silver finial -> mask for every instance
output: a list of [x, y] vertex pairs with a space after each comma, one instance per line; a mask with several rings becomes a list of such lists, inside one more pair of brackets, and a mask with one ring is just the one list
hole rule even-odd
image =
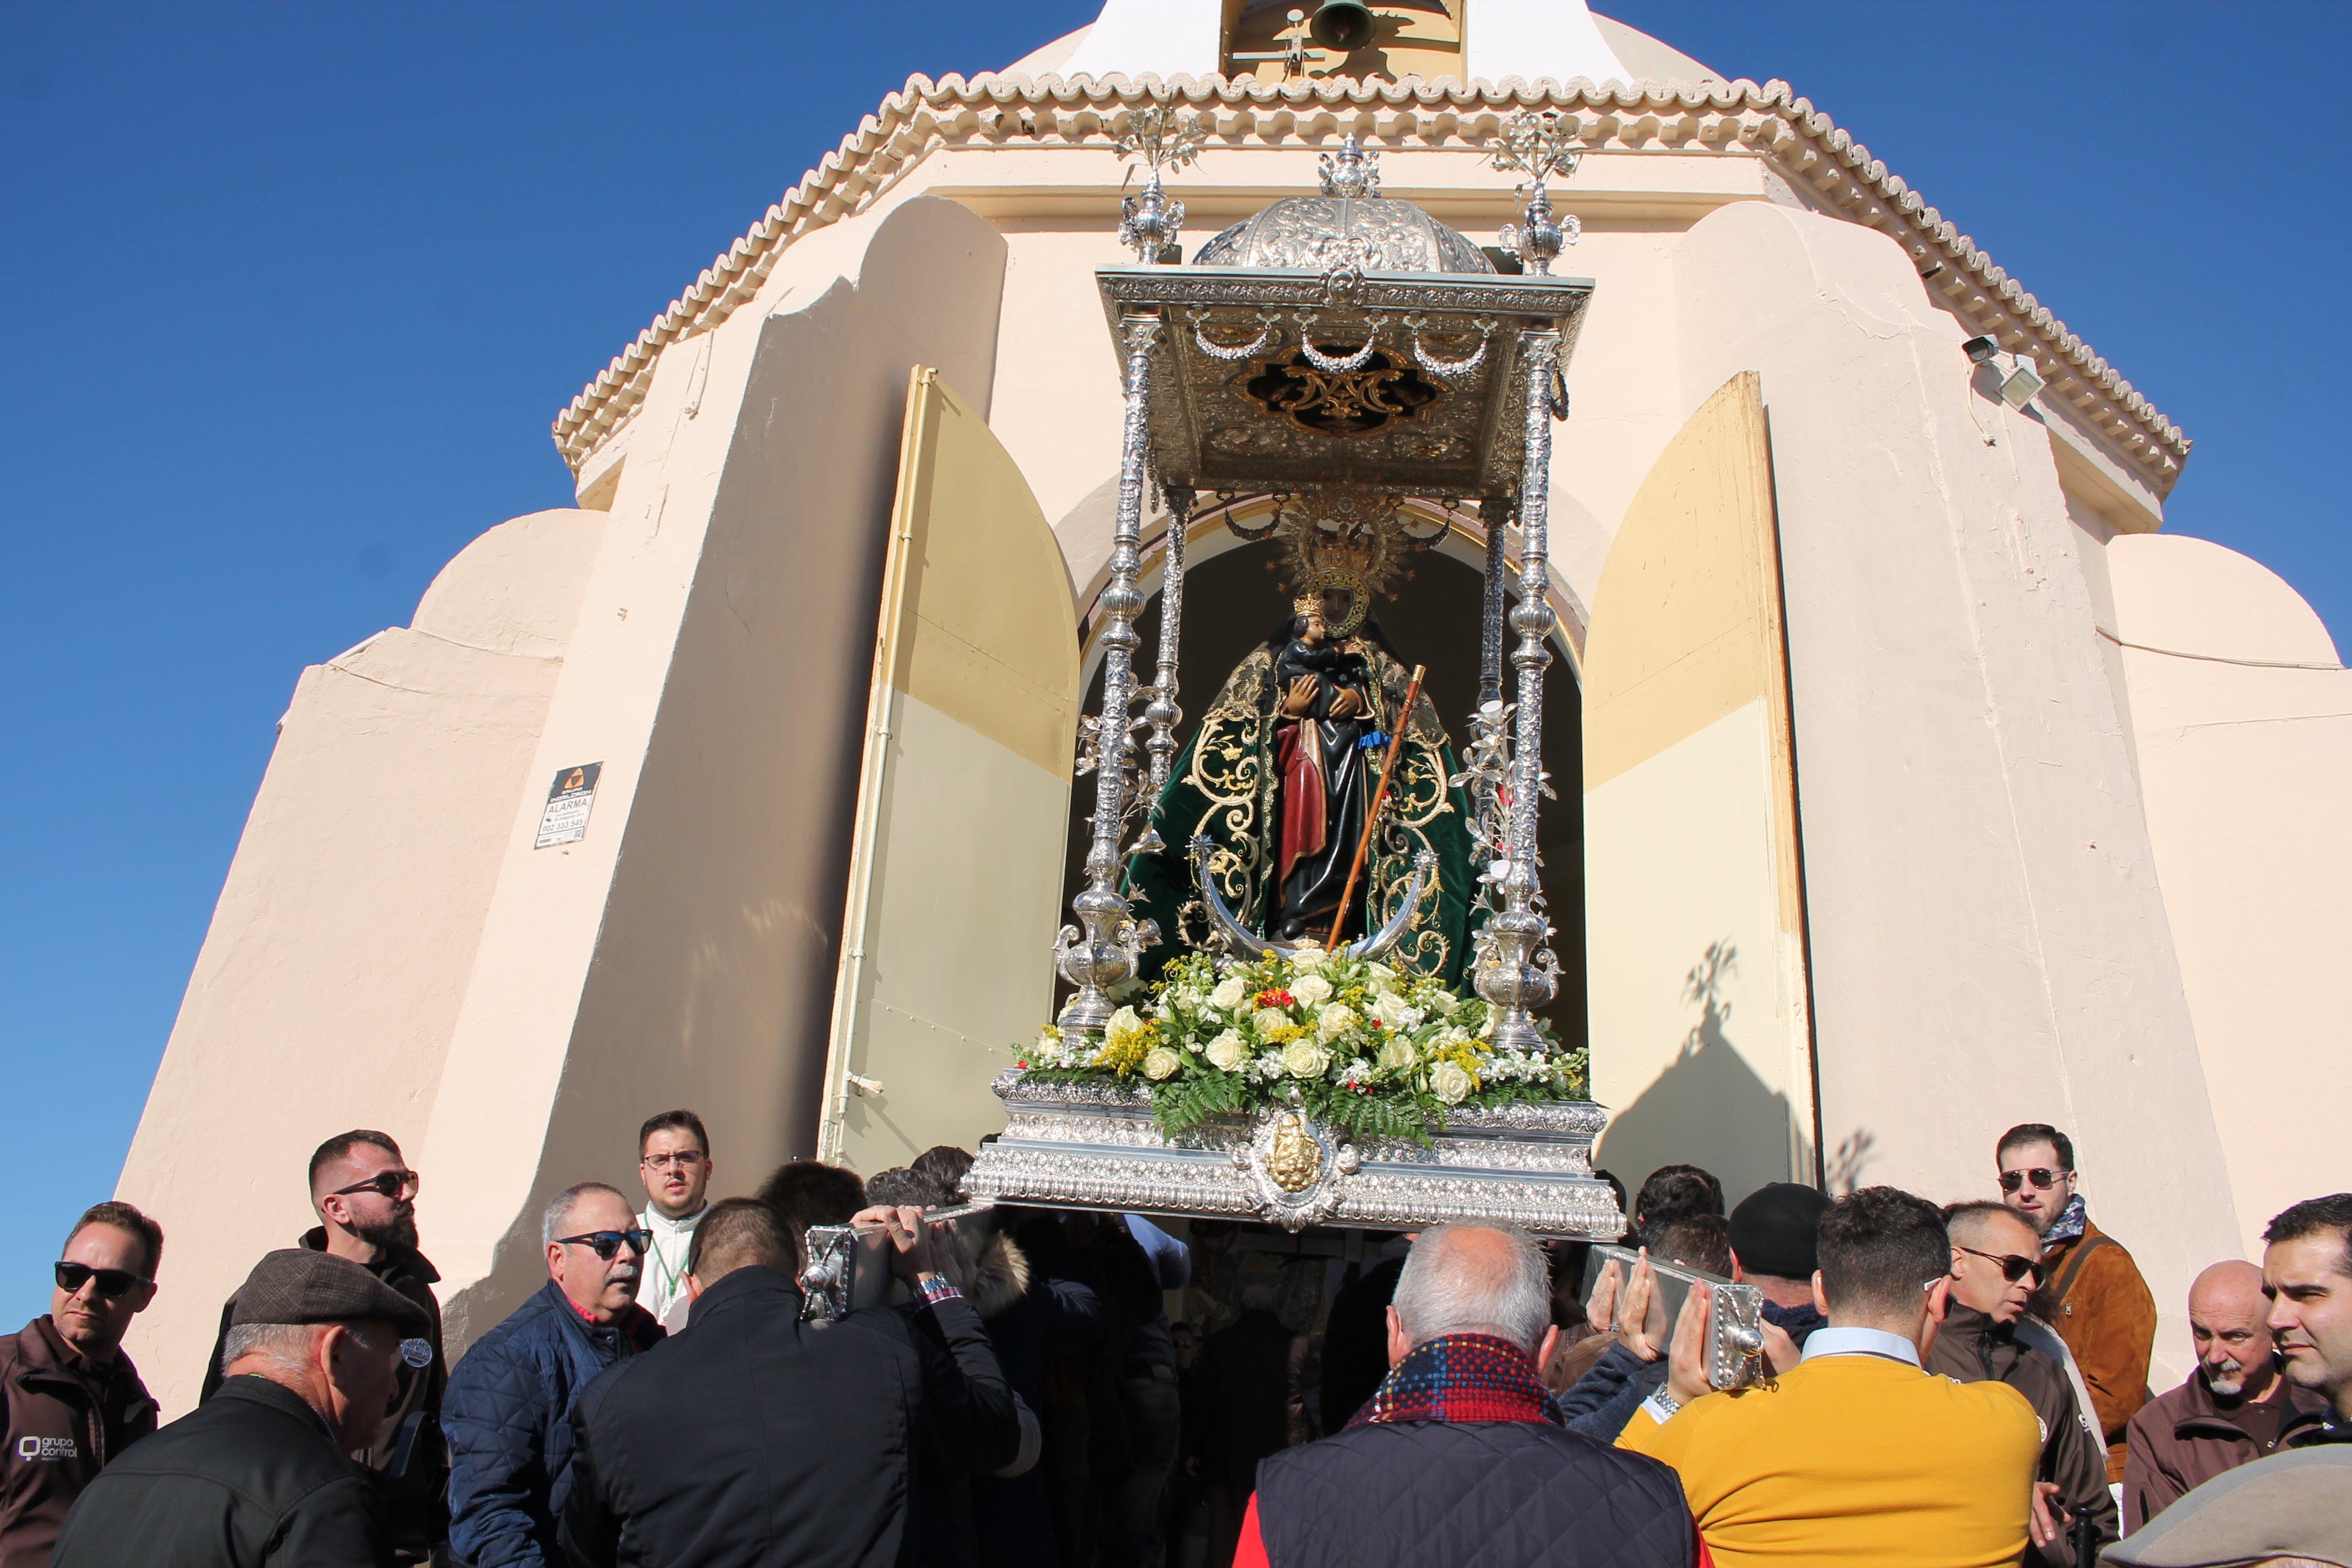
[[1153, 101], [1130, 111], [1127, 130], [1113, 141], [1113, 150], [1123, 158], [1141, 157], [1149, 168], [1146, 181], [1139, 194], [1123, 199], [1118, 241], [1135, 249], [1140, 263], [1157, 265], [1165, 247], [1180, 236], [1187, 213], [1183, 202], [1168, 197], [1160, 180], [1162, 168], [1183, 168], [1195, 160], [1210, 134], [1197, 114], [1180, 115]]
[[1379, 150], [1366, 151], [1354, 132], [1344, 135], [1337, 153], [1325, 153], [1320, 157], [1320, 194], [1326, 196], [1358, 199], [1378, 198], [1380, 195], [1381, 177], [1378, 167]]
[[1503, 226], [1497, 236], [1500, 248], [1518, 256], [1534, 274], [1549, 275], [1552, 262], [1566, 246], [1575, 244], [1580, 236], [1580, 221], [1572, 215], [1556, 222], [1545, 185], [1552, 176], [1565, 180], [1573, 174], [1579, 163], [1574, 124], [1553, 112], [1521, 111], [1504, 123], [1499, 145], [1488, 154], [1487, 162], [1497, 170], [1526, 174], [1531, 177], [1517, 187], [1526, 199], [1522, 223]]

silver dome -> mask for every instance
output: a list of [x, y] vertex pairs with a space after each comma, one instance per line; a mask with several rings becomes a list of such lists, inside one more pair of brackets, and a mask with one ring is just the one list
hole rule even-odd
[[1195, 255], [1194, 265], [1323, 270], [1349, 262], [1361, 270], [1492, 274], [1498, 270], [1470, 238], [1438, 222], [1410, 202], [1381, 198], [1376, 151], [1364, 153], [1355, 135], [1349, 134], [1335, 154], [1324, 154], [1321, 194], [1284, 198], [1212, 238]]

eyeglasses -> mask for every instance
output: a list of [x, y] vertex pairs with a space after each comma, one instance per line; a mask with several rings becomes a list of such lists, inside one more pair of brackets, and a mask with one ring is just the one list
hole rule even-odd
[[95, 1277], [98, 1295], [110, 1300], [118, 1300], [125, 1297], [136, 1287], [152, 1281], [125, 1270], [111, 1268], [96, 1268], [78, 1262], [59, 1261], [54, 1265], [55, 1280], [58, 1288], [70, 1295], [78, 1294], [85, 1284]]
[[2032, 1276], [2036, 1285], [2040, 1285], [2042, 1273], [2041, 1265], [2037, 1260], [2016, 1255], [1997, 1255], [1953, 1243], [1956, 1250], [1996, 1262], [2000, 1267], [2004, 1279], [2013, 1284]]
[[625, 1244], [642, 1258], [651, 1249], [652, 1235], [650, 1229], [634, 1228], [626, 1230], [607, 1230], [556, 1239], [562, 1245], [582, 1245], [591, 1247], [600, 1260], [611, 1260]]
[[689, 1150], [669, 1154], [648, 1155], [641, 1160], [641, 1163], [656, 1170], [667, 1169], [674, 1165], [682, 1172], [690, 1170], [702, 1163], [707, 1156], [702, 1152]]
[[335, 1191], [326, 1195], [353, 1195], [362, 1192], [372, 1191], [387, 1199], [397, 1200], [404, 1196], [414, 1196], [421, 1189], [421, 1174], [412, 1170], [393, 1170], [383, 1172], [365, 1181]]
[[2004, 1171], [2000, 1173], [1999, 1180], [2002, 1192], [2015, 1194], [2028, 1179], [2036, 1190], [2047, 1190], [2054, 1186], [2060, 1179], [2073, 1173], [2069, 1171], [2037, 1167], [2021, 1171]]

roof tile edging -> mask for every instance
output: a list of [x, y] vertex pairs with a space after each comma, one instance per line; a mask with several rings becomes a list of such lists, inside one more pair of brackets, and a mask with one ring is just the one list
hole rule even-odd
[[[1748, 144], [1772, 156], [1816, 196], [1867, 227], [1893, 225], [1931, 286], [2009, 349], [2033, 348], [2046, 382], [2121, 448], [2164, 494], [2178, 479], [2190, 439], [1970, 239], [1785, 81], [1610, 83], [1507, 78], [1498, 83], [1333, 81], [1261, 84], [1250, 79], [1010, 78], [991, 73], [976, 79], [911, 77], [712, 264], [555, 418], [551, 436], [574, 472], [641, 403], [659, 349], [719, 325], [757, 292], [793, 239], [865, 208], [950, 134], [978, 132], [982, 142], [1108, 146], [1120, 111], [1152, 100], [1213, 111], [1213, 133], [1233, 140], [1291, 134], [1345, 107], [1376, 110], [1357, 131], [1478, 144], [1507, 113], [1527, 107], [1576, 114], [1588, 145]], [[1431, 110], [1434, 124], [1413, 123]]]

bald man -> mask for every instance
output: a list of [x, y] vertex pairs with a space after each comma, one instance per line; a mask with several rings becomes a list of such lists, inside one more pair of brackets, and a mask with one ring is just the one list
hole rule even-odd
[[2231, 1259], [2210, 1266], [2193, 1281], [2188, 1310], [2199, 1365], [2183, 1385], [2151, 1401], [2134, 1416], [2128, 1427], [2124, 1506], [2126, 1530], [2135, 1531], [2182, 1494], [2216, 1476], [2278, 1450], [2291, 1436], [2317, 1421], [2322, 1401], [2284, 1379], [2270, 1330], [2262, 1269], [2248, 1262]]

